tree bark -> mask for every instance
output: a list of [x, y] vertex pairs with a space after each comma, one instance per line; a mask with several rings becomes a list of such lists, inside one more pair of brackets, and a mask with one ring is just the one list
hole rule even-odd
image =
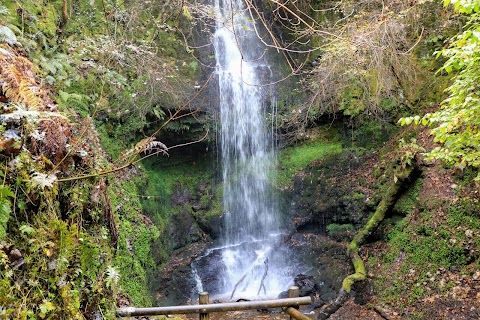
[[68, 0], [63, 0], [62, 11], [61, 27], [63, 27], [65, 26], [67, 22], [69, 17], [68, 8]]

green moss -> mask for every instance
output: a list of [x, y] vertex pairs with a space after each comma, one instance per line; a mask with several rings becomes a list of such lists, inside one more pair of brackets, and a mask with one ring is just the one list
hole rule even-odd
[[353, 225], [349, 224], [330, 224], [327, 226], [327, 230], [329, 233], [344, 232], [353, 232], [355, 229]]
[[353, 237], [355, 230], [354, 226], [351, 224], [337, 224], [333, 223], [328, 225], [327, 224], [326, 230], [327, 228], [328, 235], [334, 239], [344, 241], [350, 239]]
[[397, 131], [398, 133], [398, 129], [394, 124], [378, 121], [362, 121], [360, 125], [350, 128], [348, 134], [345, 138], [344, 143], [346, 146], [353, 147], [357, 147], [369, 149], [376, 149], [383, 146], [384, 142], [388, 141]]
[[421, 187], [423, 183], [423, 179], [419, 178], [415, 180], [413, 185], [408, 188], [406, 192], [404, 192], [396, 202], [392, 210], [395, 213], [406, 216], [407, 214], [411, 213], [417, 204], [419, 199], [418, 196]]
[[169, 219], [173, 211], [171, 199], [176, 187], [187, 188], [193, 195], [197, 190], [202, 181], [211, 181], [213, 172], [208, 169], [210, 167], [205, 163], [201, 163], [196, 166], [201, 167], [205, 166], [206, 170], [192, 170], [193, 162], [178, 162], [171, 158], [167, 159], [156, 158], [158, 159], [148, 159], [143, 162], [148, 178], [141, 191], [143, 195], [142, 200], [143, 209], [151, 216], [160, 216], [162, 220]]
[[114, 261], [120, 273], [120, 284], [125, 294], [129, 296], [135, 305], [148, 306], [152, 305], [152, 299], [148, 290], [149, 286], [147, 274], [147, 270], [156, 268], [151, 252], [151, 247], [153, 243], [160, 235], [156, 226], [152, 223], [148, 223], [148, 219], [142, 216], [141, 206], [137, 188], [138, 181], [119, 182], [109, 193], [112, 207], [116, 211], [115, 214], [118, 218], [118, 246]]
[[351, 286], [356, 282], [364, 281], [367, 275], [364, 263], [362, 259], [358, 254], [358, 249], [356, 241], [352, 241], [349, 246], [349, 255], [351, 259], [354, 266], [354, 273], [345, 277], [342, 283], [342, 290], [345, 290], [348, 294], [351, 290]]
[[[389, 270], [394, 264], [396, 269], [400, 263], [400, 272], [393, 277], [386, 273], [385, 277], [380, 276], [376, 282], [377, 291], [381, 296], [382, 300], [397, 304], [401, 297], [406, 297], [406, 303], [414, 304], [418, 300], [423, 298], [434, 290], [441, 292], [447, 291], [456, 284], [447, 282], [441, 284], [437, 281], [430, 281], [430, 278], [440, 270], [456, 269], [468, 275], [473, 270], [470, 266], [478, 265], [480, 258], [478, 251], [470, 249], [466, 251], [465, 244], [471, 241], [477, 249], [480, 245], [480, 240], [472, 235], [480, 229], [480, 217], [477, 213], [479, 209], [478, 201], [466, 198], [449, 208], [446, 220], [436, 218], [431, 216], [436, 212], [421, 212], [421, 220], [413, 224], [407, 217], [395, 225], [387, 235], [388, 251], [379, 258], [370, 259], [368, 264], [372, 268], [377, 268], [378, 264], [382, 264], [382, 270]], [[429, 288], [429, 292], [415, 288], [425, 288], [425, 282]]]
[[[82, 318], [81, 312], [97, 312], [101, 309], [106, 318], [113, 318], [115, 284], [105, 285], [108, 278], [107, 269], [111, 267], [112, 249], [110, 245], [109, 237], [101, 238], [94, 227], [83, 227], [60, 220], [53, 215], [44, 218], [40, 216], [31, 216], [31, 223], [23, 223], [17, 227], [18, 233], [11, 232], [6, 240], [8, 244], [13, 242], [17, 248], [21, 249], [25, 270], [21, 272], [12, 270], [8, 260], [2, 260], [8, 249], [4, 244], [0, 245], [0, 268], [2, 272], [0, 279], [0, 304], [8, 308], [2, 310], [7, 313], [13, 312], [18, 317], [26, 317], [30, 314], [38, 314], [42, 306], [50, 306], [48, 311], [52, 315], [61, 313], [66, 318]], [[11, 281], [15, 281], [17, 276], [31, 284], [31, 290], [24, 292], [22, 288], [12, 285]], [[91, 305], [87, 309], [84, 305]]]
[[[151, 158], [143, 161], [145, 172], [145, 179], [139, 186], [141, 197], [142, 210], [151, 218], [162, 234], [157, 241], [154, 254], [156, 263], [161, 264], [165, 263], [172, 249], [173, 244], [171, 238], [164, 231], [174, 215], [182, 208], [192, 213], [196, 220], [201, 221], [213, 216], [221, 215], [221, 197], [222, 187], [216, 182], [214, 169], [209, 156], [202, 160], [197, 159], [189, 161], [188, 157], [177, 158], [173, 156], [169, 158]], [[172, 200], [187, 189], [190, 201], [188, 203], [176, 205]], [[192, 212], [192, 205], [200, 205], [200, 211]]]
[[341, 152], [342, 148], [340, 143], [333, 141], [328, 142], [318, 139], [302, 145], [289, 147], [282, 150], [279, 153], [278, 161], [280, 170], [276, 170], [274, 177], [275, 185], [281, 189], [290, 187], [294, 176], [297, 173], [316, 160], [320, 160], [325, 156]]

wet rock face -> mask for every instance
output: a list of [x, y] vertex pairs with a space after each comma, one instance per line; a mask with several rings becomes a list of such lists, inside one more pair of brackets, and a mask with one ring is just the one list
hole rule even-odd
[[[171, 203], [175, 210], [171, 218], [171, 222], [167, 228], [168, 236], [167, 245], [174, 250], [152, 287], [156, 294], [158, 304], [163, 306], [183, 304], [190, 300], [192, 296], [197, 294], [197, 282], [193, 273], [191, 265], [194, 260], [205, 251], [208, 243], [220, 234], [222, 226], [220, 209], [217, 202], [222, 201], [215, 196], [214, 187], [208, 183], [202, 183], [194, 188], [189, 188], [178, 183], [171, 197]], [[211, 270], [209, 285], [208, 289], [219, 285], [214, 281], [219, 270]]]
[[303, 274], [298, 274], [294, 279], [294, 283], [299, 289], [299, 296], [307, 296], [313, 294], [315, 294], [318, 290], [319, 292], [320, 287], [316, 282], [314, 277]]
[[221, 211], [217, 202], [222, 201], [215, 196], [214, 187], [206, 183], [202, 183], [194, 189], [189, 191], [189, 188], [178, 183], [171, 197], [171, 202], [176, 211], [172, 218], [173, 223], [169, 226], [168, 231], [172, 242], [172, 246], [174, 250], [181, 248], [195, 242], [207, 239], [215, 239], [221, 234], [222, 226]]
[[192, 215], [191, 212], [183, 208], [181, 208], [173, 217], [173, 219], [176, 223], [169, 226], [169, 233], [171, 237], [173, 248], [175, 250], [183, 247], [195, 242], [201, 241], [208, 237], [198, 225]]
[[224, 264], [222, 261], [222, 255], [220, 250], [216, 250], [214, 251], [204, 252], [200, 258], [195, 260], [195, 266], [201, 275], [202, 280], [203, 290], [211, 293], [218, 292], [218, 289], [222, 287], [221, 278], [217, 275], [224, 273]]
[[294, 234], [287, 244], [290, 248], [293, 259], [302, 263], [305, 269], [295, 278], [296, 285], [304, 291], [305, 295], [317, 295], [321, 301], [325, 302], [329, 301], [335, 297], [340, 289], [344, 277], [353, 271], [351, 264], [346, 254], [346, 244], [334, 241], [324, 236], [308, 232], [299, 232]]
[[293, 202], [292, 210], [295, 212], [294, 219], [297, 228], [304, 229], [315, 229], [325, 233], [327, 225], [332, 223], [357, 225], [363, 223], [372, 205], [367, 190], [371, 187], [358, 173], [367, 163], [371, 156], [367, 155], [359, 156], [349, 151], [315, 163], [296, 176], [294, 181]]
[[[291, 228], [279, 250], [286, 250], [291, 258], [293, 282], [301, 289], [300, 295], [310, 295], [314, 302], [314, 307], [318, 307], [335, 298], [340, 289], [343, 278], [353, 271], [350, 261], [346, 255], [346, 243], [334, 241], [334, 237], [326, 237], [326, 226], [333, 223], [358, 225], [364, 223], [375, 204], [369, 198], [374, 188], [362, 179], [361, 171], [370, 166], [371, 155], [359, 156], [351, 152], [344, 153], [314, 164], [295, 177], [291, 211]], [[188, 190], [178, 185], [171, 202], [179, 208], [172, 231], [172, 237], [178, 248], [162, 272], [162, 288], [157, 290], [159, 302], [163, 305], [174, 304], [182, 304], [196, 297], [196, 281], [190, 264], [195, 263], [196, 268], [202, 270], [203, 290], [214, 292], [222, 285], [218, 281], [217, 276], [220, 271], [215, 269], [211, 259], [222, 259], [215, 251], [207, 257], [197, 259], [200, 255], [204, 255], [207, 241], [219, 235], [222, 227], [220, 210], [216, 214], [212, 214], [216, 199], [211, 185], [200, 185], [197, 190]]]
[[156, 291], [156, 298], [159, 306], [179, 305], [189, 301], [196, 292], [197, 283], [190, 264], [204, 251], [207, 246], [207, 242], [198, 242], [196, 243], [190, 244], [174, 252], [162, 271], [159, 276], [158, 287], [153, 289]]

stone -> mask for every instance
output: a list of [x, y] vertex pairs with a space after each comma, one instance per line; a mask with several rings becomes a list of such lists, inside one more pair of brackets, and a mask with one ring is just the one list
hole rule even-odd
[[21, 254], [20, 250], [16, 249], [12, 249], [8, 255], [10, 262], [13, 262], [21, 258], [22, 258], [22, 254]]

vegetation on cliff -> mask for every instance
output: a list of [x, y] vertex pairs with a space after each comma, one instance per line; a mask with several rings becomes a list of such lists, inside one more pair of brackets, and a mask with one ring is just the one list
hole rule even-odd
[[[377, 312], [387, 317], [399, 315], [409, 318], [449, 317], [458, 308], [465, 308], [473, 303], [479, 264], [478, 246], [473, 239], [478, 227], [477, 200], [478, 186], [473, 179], [478, 172], [476, 138], [477, 133], [478, 77], [478, 13], [480, 9], [476, 1], [444, 1], [445, 8], [432, 1], [399, 2], [394, 0], [380, 3], [342, 3], [328, 2], [314, 13], [305, 6], [290, 6], [288, 10], [277, 3], [277, 9], [293, 20], [291, 10], [305, 18], [291, 29], [293, 38], [298, 39], [306, 35], [320, 38], [319, 55], [312, 63], [304, 83], [309, 84], [310, 100], [304, 105], [297, 104], [285, 128], [293, 133], [291, 141], [308, 139], [308, 132], [327, 116], [340, 119], [348, 129], [343, 141], [351, 139], [351, 146], [358, 147], [362, 141], [356, 133], [370, 127], [372, 118], [384, 128], [392, 127], [401, 115], [426, 114], [401, 118], [399, 124], [420, 124], [432, 126], [435, 145], [430, 141], [426, 132], [418, 129], [402, 131], [385, 147], [371, 142], [376, 135], [370, 133], [365, 146], [379, 155], [367, 157], [364, 165], [353, 159], [347, 164], [352, 171], [345, 176], [321, 156], [298, 175], [301, 195], [299, 208], [309, 210], [313, 222], [324, 226], [332, 237], [349, 238], [354, 224], [360, 231], [351, 243], [355, 250], [352, 256], [355, 268], [354, 280], [370, 280], [375, 284], [377, 297], [372, 303]], [[381, 224], [374, 213], [364, 229], [357, 223], [363, 220], [389, 183], [397, 184], [398, 176], [392, 174], [392, 167], [410, 158], [417, 153], [421, 159], [418, 174], [404, 181], [405, 191], [390, 199], [391, 209], [382, 211], [390, 219]], [[366, 229], [369, 235], [361, 240], [384, 240], [388, 254], [378, 256], [383, 247], [380, 241], [372, 245], [376, 249], [358, 249], [355, 242]], [[364, 203], [347, 216], [338, 214], [346, 203]], [[337, 16], [324, 19], [306, 19], [331, 9], [337, 10]], [[333, 189], [350, 190], [343, 198], [332, 198]], [[441, 314], [441, 309], [450, 303], [454, 307], [449, 315]], [[474, 317], [478, 306], [472, 306], [464, 315]], [[392, 142], [398, 142], [398, 154], [392, 157]], [[458, 171], [442, 171], [441, 165], [448, 167], [454, 165]], [[366, 271], [361, 261], [371, 255]], [[436, 172], [441, 170], [450, 180], [440, 178]], [[376, 158], [375, 170], [361, 167], [371, 165]], [[379, 230], [372, 236], [372, 221]], [[456, 199], [454, 206], [443, 198]], [[371, 18], [367, 24], [363, 15], [368, 13]], [[344, 291], [349, 291], [351, 282], [347, 282]], [[393, 266], [398, 272], [393, 276], [390, 271]], [[372, 178], [377, 181], [378, 186], [372, 186]], [[422, 282], [425, 273], [431, 278]], [[343, 159], [342, 154], [337, 154], [335, 159]], [[429, 155], [425, 161], [420, 154]], [[448, 96], [441, 93], [446, 87]], [[437, 25], [442, 20], [442, 31]], [[340, 174], [338, 179], [331, 177]]]
[[[207, 34], [212, 14], [207, 5], [173, 1], [128, 1], [4, 0], [0, 5], [0, 160], [0, 318], [113, 318], [115, 305], [132, 303], [144, 307], [154, 303], [149, 289], [158, 289], [152, 281], [174, 248], [218, 234], [221, 189], [204, 148], [173, 155], [170, 159], [140, 161], [141, 157], [168, 153], [171, 146], [200, 139], [214, 124], [211, 114], [197, 112], [212, 102], [201, 95], [210, 70], [198, 56], [202, 49], [189, 47], [197, 31]], [[263, 16], [270, 40], [265, 44], [280, 49], [293, 75], [301, 75], [293, 90], [280, 87], [279, 140], [288, 146], [280, 152], [276, 186], [289, 192], [302, 183], [301, 209], [311, 210], [315, 224], [322, 220], [322, 228], [340, 239], [349, 239], [375, 209], [389, 185], [398, 186], [394, 169], [425, 149], [429, 156], [420, 163], [421, 177], [406, 186], [391, 210], [401, 216], [381, 224], [379, 232], [360, 238], [367, 248], [353, 248], [357, 268], [359, 257], [366, 261], [366, 269], [358, 268], [375, 287], [376, 300], [371, 303], [381, 312], [392, 314], [402, 309], [408, 318], [436, 317], [435, 311], [420, 308], [426, 304], [479, 300], [473, 296], [480, 273], [478, 196], [479, 138], [479, 4], [472, 0], [433, 1], [309, 1], [283, 2], [269, 0], [257, 5], [247, 0], [252, 17]], [[402, 125], [417, 124], [430, 125], [436, 146], [421, 129], [401, 131], [396, 125], [399, 118]], [[324, 211], [336, 207], [325, 220]], [[319, 204], [322, 194], [331, 198]], [[441, 167], [455, 165], [455, 171]], [[384, 242], [367, 243], [374, 238]], [[391, 268], [399, 272], [393, 278]]]
[[[440, 145], [430, 152], [430, 157], [440, 159], [450, 165], [463, 169], [469, 166], [476, 168], [480, 167], [480, 154], [478, 148], [480, 141], [480, 132], [477, 119], [480, 113], [480, 98], [478, 87], [478, 83], [480, 79], [480, 4], [476, 1], [470, 1], [444, 0], [445, 5], [452, 4], [456, 12], [464, 16], [466, 20], [461, 32], [448, 40], [447, 46], [437, 52], [437, 57], [444, 56], [446, 60], [438, 73], [443, 73], [453, 74], [452, 82], [446, 90], [449, 95], [442, 103], [440, 109], [421, 116], [402, 118], [399, 122], [403, 125], [414, 123], [433, 127], [431, 132], [435, 139]], [[480, 175], [475, 179], [480, 181]]]
[[[176, 2], [165, 6], [136, 1], [123, 4], [113, 1], [7, 1], [0, 4], [0, 45], [1, 155], [2, 161], [0, 197], [0, 317], [25, 319], [36, 318], [113, 318], [115, 305], [129, 303], [145, 306], [152, 305], [148, 278], [165, 260], [165, 253], [160, 253], [160, 262], [151, 250], [153, 240], [169, 236], [163, 231], [169, 217], [164, 215], [154, 223], [143, 211], [139, 188], [144, 188], [145, 174], [141, 168], [130, 166], [144, 156], [167, 153], [167, 146], [150, 136], [162, 128], [166, 137], [187, 130], [197, 139], [204, 130], [201, 122], [189, 116], [198, 108], [187, 103], [194, 96], [200, 69], [185, 43], [176, 19], [183, 9]], [[172, 142], [180, 143], [195, 140], [185, 137]], [[167, 245], [156, 251], [170, 250]]]

